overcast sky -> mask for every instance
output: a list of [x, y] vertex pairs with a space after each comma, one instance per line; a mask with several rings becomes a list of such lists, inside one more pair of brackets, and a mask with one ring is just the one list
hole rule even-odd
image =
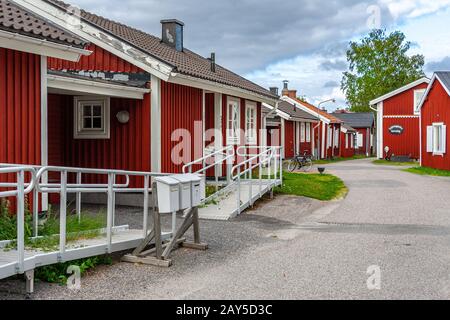
[[344, 106], [344, 96], [340, 89], [341, 74], [347, 67], [345, 53], [348, 41], [358, 39], [374, 26], [405, 32], [408, 40], [414, 43], [413, 53], [421, 53], [425, 55], [427, 63], [426, 71], [450, 69], [450, 37], [447, 30], [450, 25], [450, 0], [375, 0], [371, 1], [337, 0], [322, 1], [312, 0], [285, 0], [281, 1], [261, 0], [95, 0], [66, 0], [87, 10], [160, 36], [160, 19], [177, 18], [185, 23], [184, 46], [204, 56], [209, 56], [210, 52], [215, 52], [219, 63], [265, 87], [274, 86], [282, 87], [282, 80], [289, 80], [291, 89], [298, 89], [299, 95], [306, 95], [309, 101], [315, 103], [333, 97], [338, 99], [338, 104], [327, 106], [331, 110], [338, 106]]

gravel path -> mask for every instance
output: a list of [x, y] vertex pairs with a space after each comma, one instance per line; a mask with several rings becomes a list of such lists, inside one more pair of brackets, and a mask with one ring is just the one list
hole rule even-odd
[[[450, 179], [418, 176], [403, 172], [399, 168], [375, 166], [368, 160], [356, 160], [327, 166], [327, 170], [341, 177], [350, 189], [349, 194], [344, 200], [326, 203], [298, 197], [278, 196], [273, 201], [263, 200], [253, 209], [229, 222], [201, 221], [202, 236], [211, 247], [206, 253], [184, 249], [176, 251], [173, 256], [174, 265], [168, 269], [122, 263], [99, 268], [82, 279], [82, 290], [74, 292], [60, 286], [37, 283], [34, 299], [395, 299], [450, 299], [450, 211], [448, 203], [450, 196]], [[16, 280], [0, 281], [0, 298], [22, 298], [17, 294], [23, 287], [23, 282]], [[381, 290], [368, 290], [366, 282], [368, 277], [367, 268], [375, 264], [381, 268]], [[121, 215], [121, 221], [140, 221], [140, 211], [125, 209]]]

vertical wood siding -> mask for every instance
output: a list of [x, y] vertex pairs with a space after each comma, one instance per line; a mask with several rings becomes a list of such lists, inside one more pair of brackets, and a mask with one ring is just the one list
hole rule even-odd
[[[445, 170], [450, 170], [450, 149], [449, 145], [450, 137], [450, 98], [438, 80], [437, 79], [434, 83], [432, 88], [422, 109], [422, 120], [421, 124], [422, 130], [422, 166]], [[439, 123], [442, 122], [447, 126], [447, 133], [446, 142], [447, 140], [446, 153], [444, 156], [433, 156], [433, 154], [427, 152], [427, 126], [429, 126], [433, 123]]]
[[[419, 144], [419, 118], [384, 118], [383, 123], [383, 150], [385, 146], [389, 146], [390, 152], [396, 155], [410, 156], [413, 158], [418, 159], [420, 155]], [[394, 125], [398, 125], [402, 126], [404, 130], [401, 135], [395, 135], [389, 132], [389, 128]]]
[[[161, 81], [161, 150], [162, 172], [181, 173], [184, 163], [179, 164], [177, 159], [175, 163], [172, 159], [172, 151], [174, 147], [182, 143], [184, 150], [190, 149], [190, 155], [188, 162], [198, 158], [202, 157], [203, 147], [203, 137], [202, 132], [195, 132], [195, 121], [202, 129], [202, 90], [195, 88], [169, 83]], [[191, 137], [190, 141], [171, 141], [172, 132], [177, 129], [185, 129], [190, 133]], [[186, 155], [181, 152], [180, 156], [185, 157]]]
[[82, 56], [78, 62], [73, 62], [55, 58], [48, 58], [48, 68], [54, 70], [86, 71], [107, 71], [112, 72], [135, 73], [142, 73], [144, 71], [124, 60], [101, 48], [91, 44], [88, 49], [94, 52], [88, 56]]
[[295, 154], [295, 147], [294, 143], [295, 139], [294, 137], [295, 135], [294, 122], [285, 120], [285, 127], [284, 125], [285, 131], [284, 142], [285, 154], [285, 158], [293, 158]]
[[414, 115], [414, 91], [420, 89], [426, 89], [428, 84], [424, 83], [401, 93], [383, 101], [383, 111], [384, 115]]
[[[111, 98], [110, 139], [73, 139], [74, 113], [74, 96], [49, 94], [49, 101], [49, 123], [49, 143], [49, 164], [76, 167], [116, 169], [139, 171], [150, 171], [150, 94], [146, 94], [144, 100]], [[120, 124], [116, 118], [117, 112], [127, 110], [130, 114], [130, 121], [126, 124]], [[105, 180], [93, 175], [85, 177], [85, 181], [90, 183], [97, 182], [105, 182]], [[131, 186], [141, 186], [141, 181], [131, 179]]]

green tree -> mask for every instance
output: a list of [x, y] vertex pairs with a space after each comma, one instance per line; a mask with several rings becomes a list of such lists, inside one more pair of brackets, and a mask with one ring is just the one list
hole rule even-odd
[[352, 112], [364, 112], [371, 111], [369, 107], [369, 102], [374, 99], [405, 85], [418, 79], [424, 76], [423, 68], [424, 64], [424, 55], [415, 55], [409, 56], [407, 53], [411, 47], [411, 43], [405, 40], [405, 35], [399, 31], [392, 32], [391, 34], [387, 35], [385, 30], [380, 29], [376, 29], [372, 31], [359, 42], [350, 42], [349, 48], [347, 52], [347, 59], [349, 63], [349, 71], [345, 72], [341, 83], [341, 89], [345, 92], [347, 101]]

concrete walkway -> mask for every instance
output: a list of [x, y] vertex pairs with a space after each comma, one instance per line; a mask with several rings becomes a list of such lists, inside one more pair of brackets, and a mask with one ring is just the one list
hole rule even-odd
[[[36, 285], [35, 299], [73, 298], [82, 299], [335, 299], [450, 299], [450, 179], [418, 176], [403, 172], [398, 168], [372, 165], [370, 160], [356, 160], [327, 166], [327, 171], [342, 177], [351, 191], [343, 201], [325, 203], [298, 197], [280, 196], [271, 201], [260, 202], [255, 208], [228, 222], [214, 221], [202, 221], [202, 236], [211, 247], [206, 253], [181, 249], [174, 254], [174, 267], [167, 269], [121, 263], [99, 269], [82, 279], [82, 290], [71, 291], [64, 287], [40, 283]], [[24, 284], [16, 280], [0, 281], [0, 298], [21, 298], [17, 294]], [[368, 278], [367, 268], [374, 265], [379, 266], [381, 271], [381, 290], [369, 290], [366, 282]]]

